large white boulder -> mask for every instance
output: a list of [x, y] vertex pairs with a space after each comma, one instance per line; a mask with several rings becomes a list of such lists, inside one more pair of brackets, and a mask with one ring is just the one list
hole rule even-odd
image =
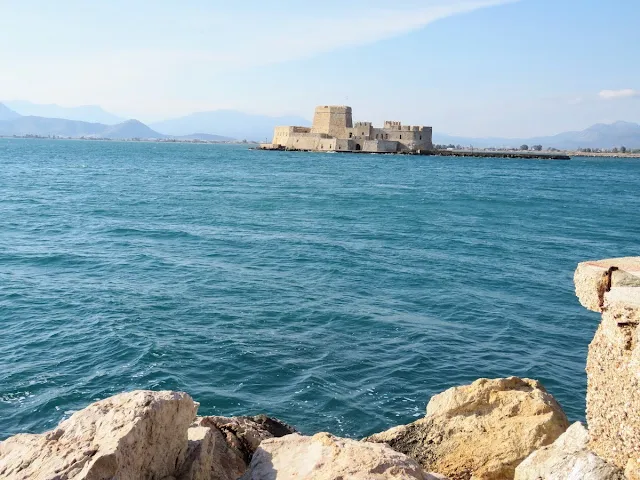
[[492, 380], [480, 379], [467, 386], [453, 388], [433, 397], [427, 407], [427, 415], [414, 423], [394, 428], [367, 438], [367, 441], [387, 443], [394, 449], [416, 459], [425, 470], [438, 472], [456, 480], [512, 480], [516, 466], [534, 451], [555, 441], [568, 427], [568, 421], [560, 406], [538, 381], [513, 377]]
[[0, 443], [0, 477], [4, 480], [55, 480], [159, 479], [174, 475], [183, 463], [187, 446], [187, 430], [195, 418], [198, 404], [187, 394], [174, 392], [135, 391], [118, 395], [92, 404], [60, 423], [56, 429], [42, 435], [24, 434], [17, 435]]
[[418, 463], [404, 455], [393, 450], [386, 445], [369, 443], [335, 437], [326, 433], [319, 433], [312, 437], [308, 437], [295, 434], [276, 439], [264, 440], [254, 455], [248, 471], [241, 480], [382, 480], [388, 479], [401, 480], [435, 480], [443, 477], [430, 475], [423, 471]]
[[624, 480], [624, 476], [620, 470], [588, 450], [589, 435], [586, 429], [581, 423], [576, 422], [551, 445], [542, 448], [533, 453], [518, 466], [515, 471], [515, 480]]

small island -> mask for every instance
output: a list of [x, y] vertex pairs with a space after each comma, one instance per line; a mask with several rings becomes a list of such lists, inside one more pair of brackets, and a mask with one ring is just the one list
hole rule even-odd
[[262, 150], [281, 150], [335, 152], [388, 153], [428, 153], [433, 152], [432, 134], [432, 127], [420, 126], [407, 126], [397, 121], [386, 121], [383, 128], [375, 128], [371, 122], [352, 122], [352, 108], [348, 106], [318, 106], [315, 110], [312, 127], [292, 126], [280, 126], [275, 128], [272, 143], [259, 145]]
[[296, 126], [275, 126], [272, 142], [260, 144], [259, 150], [314, 152], [425, 155], [488, 157], [530, 159], [570, 160], [568, 155], [557, 153], [542, 153], [538, 151], [512, 152], [485, 151], [481, 152], [441, 149], [436, 148], [432, 142], [433, 130], [431, 126], [414, 126], [404, 125], [398, 121], [385, 121], [382, 128], [373, 127], [372, 122], [353, 122], [352, 108], [348, 106], [316, 106], [312, 127]]

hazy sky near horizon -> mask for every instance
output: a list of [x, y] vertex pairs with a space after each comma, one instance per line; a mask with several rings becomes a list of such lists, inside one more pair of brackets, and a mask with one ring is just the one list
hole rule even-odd
[[350, 104], [357, 120], [397, 119], [407, 123], [433, 125], [438, 132], [472, 136], [533, 136], [584, 128], [594, 123], [621, 120], [640, 122], [640, 63], [638, 59], [640, 4], [635, 0], [359, 0], [322, 2], [238, 0], [234, 2], [212, 0], [158, 1], [120, 0], [99, 3], [76, 0], [0, 0], [0, 99], [52, 103], [68, 106], [96, 104], [114, 113], [150, 122], [194, 112], [224, 108], [272, 115], [295, 114], [310, 118], [316, 104]]

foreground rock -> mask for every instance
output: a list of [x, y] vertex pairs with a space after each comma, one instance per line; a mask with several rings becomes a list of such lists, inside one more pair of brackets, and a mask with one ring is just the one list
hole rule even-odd
[[640, 257], [603, 260], [596, 262], [586, 262], [579, 265], [574, 276], [577, 294], [582, 304], [588, 309], [602, 313], [602, 320], [595, 336], [589, 347], [587, 362], [587, 420], [590, 437], [589, 447], [599, 456], [625, 470], [627, 477], [634, 480], [640, 479], [640, 348], [638, 340], [638, 325], [640, 321]]
[[112, 479], [131, 480], [144, 479], [155, 480], [168, 479], [191, 480], [235, 480], [244, 474], [252, 455], [262, 440], [289, 434], [295, 431], [287, 425], [265, 416], [228, 418], [220, 417], [195, 418], [198, 405], [186, 393], [168, 392], [136, 391], [115, 396], [93, 404], [73, 415], [52, 431], [41, 435], [17, 435], [0, 443], [0, 478], [4, 480], [103, 480]]
[[385, 432], [368, 437], [367, 441], [387, 443], [394, 449], [418, 460], [425, 470], [438, 472], [456, 480], [478, 479], [491, 480], [512, 479], [517, 465], [533, 452], [543, 446], [553, 443], [568, 428], [568, 421], [562, 409], [550, 394], [536, 380], [513, 378], [492, 380], [481, 379], [468, 386], [453, 388], [433, 397], [427, 407], [427, 416], [411, 424], [394, 428]]
[[620, 470], [603, 460], [588, 449], [589, 435], [584, 426], [578, 422], [573, 425], [551, 445], [543, 448], [535, 452], [522, 462], [515, 470], [515, 480], [624, 480], [624, 476]]
[[187, 444], [187, 430], [195, 418], [197, 405], [188, 394], [167, 392], [136, 391], [115, 396], [93, 404], [73, 415], [51, 432], [41, 435], [22, 434], [10, 438], [0, 444], [0, 477], [4, 480], [55, 480], [141, 479], [161, 479], [168, 476], [173, 476], [184, 461]]
[[404, 480], [434, 480], [444, 477], [426, 474], [417, 462], [385, 445], [360, 442], [354, 440], [337, 438], [327, 433], [320, 433], [310, 437], [291, 435], [282, 438], [263, 441], [251, 461], [249, 470], [241, 480], [344, 480], [348, 479], [375, 480], [391, 479]]
[[244, 474], [252, 456], [262, 441], [269, 438], [280, 437], [295, 433], [295, 429], [275, 419], [260, 415], [261, 416], [228, 418], [222, 417], [208, 417], [198, 418], [188, 431], [189, 445], [187, 456], [184, 465], [179, 474], [179, 480], [235, 480]]

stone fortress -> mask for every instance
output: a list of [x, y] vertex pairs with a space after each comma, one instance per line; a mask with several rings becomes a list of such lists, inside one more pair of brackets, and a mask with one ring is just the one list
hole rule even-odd
[[426, 153], [433, 151], [432, 136], [432, 127], [414, 126], [403, 126], [400, 122], [386, 121], [383, 128], [375, 128], [371, 122], [352, 122], [352, 108], [348, 106], [318, 106], [315, 111], [312, 127], [290, 126], [275, 127], [272, 144], [261, 144], [261, 149], [272, 150], [291, 150], [337, 152], [398, 153]]

